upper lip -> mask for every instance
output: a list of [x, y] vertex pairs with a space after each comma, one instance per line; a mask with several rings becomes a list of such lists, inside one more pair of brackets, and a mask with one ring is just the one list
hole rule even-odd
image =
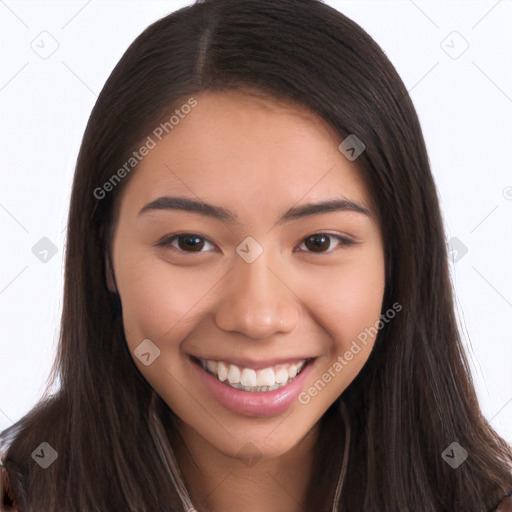
[[208, 357], [194, 355], [190, 355], [194, 358], [206, 361], [210, 360], [215, 361], [222, 361], [226, 363], [231, 363], [241, 368], [261, 369], [276, 366], [282, 364], [289, 364], [298, 363], [304, 360], [307, 362], [311, 359], [315, 359], [315, 356], [309, 356], [282, 358], [276, 358], [260, 360], [239, 358], [235, 357], [208, 356]]

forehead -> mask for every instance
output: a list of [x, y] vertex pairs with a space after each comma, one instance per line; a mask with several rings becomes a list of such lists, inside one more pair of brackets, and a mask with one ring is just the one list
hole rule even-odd
[[342, 139], [321, 117], [302, 106], [275, 100], [254, 92], [231, 90], [219, 92], [208, 91], [195, 95], [198, 104], [186, 114], [182, 113], [177, 124], [160, 139], [150, 134], [156, 144], [139, 163], [123, 195], [134, 208], [142, 208], [145, 203], [160, 196], [180, 194], [231, 205], [231, 209], [257, 207], [281, 210], [304, 199], [315, 200], [342, 196], [368, 206], [370, 202], [355, 162], [351, 162], [337, 149]]

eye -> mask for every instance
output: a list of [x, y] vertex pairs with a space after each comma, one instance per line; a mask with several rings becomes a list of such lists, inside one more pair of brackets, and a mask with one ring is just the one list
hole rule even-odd
[[316, 233], [307, 237], [301, 245], [305, 245], [309, 250], [306, 252], [321, 253], [329, 253], [333, 252], [326, 250], [332, 247], [331, 239], [336, 239], [341, 246], [349, 246], [355, 243], [354, 241], [348, 238], [343, 236], [326, 233]]
[[[169, 247], [178, 252], [208, 252], [206, 251], [202, 251], [206, 244], [214, 245], [205, 239], [205, 238], [199, 235], [191, 233], [187, 233], [185, 234], [176, 235], [165, 238], [157, 244], [157, 246], [164, 247]], [[177, 241], [177, 246], [173, 244]]]
[[[184, 234], [172, 235], [160, 241], [156, 246], [170, 248], [174, 251], [185, 253], [190, 252], [194, 252], [198, 253], [207, 251], [202, 250], [206, 244], [210, 244], [213, 248], [214, 244], [198, 234], [190, 233]], [[337, 240], [339, 245], [344, 246], [348, 246], [356, 243], [352, 240], [343, 236], [326, 233], [316, 233], [305, 238], [300, 247], [303, 245], [307, 247], [305, 252], [320, 253], [331, 253], [332, 239]]]

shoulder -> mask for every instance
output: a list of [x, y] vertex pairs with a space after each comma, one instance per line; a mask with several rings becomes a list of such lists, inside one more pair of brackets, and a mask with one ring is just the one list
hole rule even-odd
[[7, 512], [19, 512], [18, 507], [14, 500], [8, 475], [6, 468], [2, 465], [0, 465], [0, 484], [1, 494], [0, 494], [2, 501], [0, 504], [1, 507], [0, 510]]
[[497, 506], [497, 507], [490, 512], [512, 512], [512, 495], [508, 495], [501, 500]]

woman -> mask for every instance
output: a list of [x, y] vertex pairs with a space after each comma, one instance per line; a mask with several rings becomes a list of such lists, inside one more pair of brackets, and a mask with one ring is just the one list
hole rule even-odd
[[4, 473], [19, 511], [256, 511], [503, 511], [511, 508], [512, 462], [511, 447], [492, 430], [481, 413], [456, 325], [441, 215], [419, 122], [405, 87], [381, 49], [357, 24], [316, 0], [204, 0], [151, 24], [131, 45], [110, 76], [91, 114], [78, 158], [70, 207], [61, 336], [53, 377], [60, 379], [60, 388], [2, 434]]

